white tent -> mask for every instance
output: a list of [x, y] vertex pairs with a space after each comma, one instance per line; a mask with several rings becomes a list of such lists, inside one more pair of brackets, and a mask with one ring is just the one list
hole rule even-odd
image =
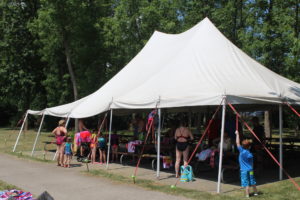
[[280, 103], [284, 101], [289, 101], [295, 104], [300, 104], [300, 84], [287, 79], [275, 73], [263, 66], [247, 55], [233, 44], [212, 24], [208, 18], [206, 18], [192, 28], [180, 34], [167, 34], [155, 31], [143, 49], [116, 75], [103, 86], [95, 92], [86, 97], [75, 102], [51, 108], [44, 109], [45, 114], [60, 117], [83, 118], [93, 116], [106, 111], [111, 108], [116, 109], [123, 108], [127, 109], [154, 108], [159, 101], [158, 107], [163, 108], [190, 106], [218, 105], [224, 96], [234, 104], [251, 104]]
[[[157, 55], [161, 62], [159, 72], [145, 80], [143, 84], [138, 86], [133, 90], [114, 100], [113, 108], [151, 108], [155, 107], [157, 101], [160, 100], [159, 107], [163, 108], [170, 107], [195, 106], [204, 105], [219, 105], [223, 96], [227, 96], [227, 100], [235, 104], [280, 103], [287, 100], [291, 100], [295, 103], [300, 103], [300, 84], [289, 80], [271, 71], [254, 60], [243, 52], [222, 35], [216, 27], [207, 18], [191, 29], [181, 34], [175, 35], [164, 35], [173, 42], [168, 46], [161, 46], [166, 52], [176, 49], [171, 59], [162, 55]], [[143, 59], [147, 62], [147, 56]], [[130, 76], [139, 76], [137, 74]]]
[[[167, 34], [155, 31], [143, 49], [116, 75], [97, 91], [84, 98], [72, 103], [52, 108], [47, 108], [42, 113], [46, 115], [52, 115], [60, 117], [83, 118], [93, 116], [111, 109], [122, 109], [163, 108], [194, 106], [219, 105], [224, 97], [226, 97], [226, 101], [235, 104], [280, 104], [285, 101], [288, 101], [295, 104], [300, 104], [300, 84], [287, 79], [271, 71], [248, 56], [233, 44], [212, 24], [208, 18], [205, 19], [192, 28], [180, 34]], [[225, 103], [222, 110], [224, 115], [225, 107]]]

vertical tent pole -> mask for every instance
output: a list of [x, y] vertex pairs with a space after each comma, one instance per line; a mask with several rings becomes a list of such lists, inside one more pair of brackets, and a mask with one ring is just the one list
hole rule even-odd
[[224, 137], [225, 121], [226, 104], [226, 97], [223, 102], [222, 113], [222, 117], [221, 134], [221, 139], [220, 143], [221, 143], [220, 147], [219, 162], [218, 176], [217, 193], [220, 193], [221, 189], [221, 173], [222, 167], [223, 151]]
[[33, 147], [31, 154], [32, 157], [34, 153], [34, 151], [38, 140], [38, 136], [39, 137], [42, 126], [44, 120], [45, 114], [43, 114], [42, 117], [42, 119], [37, 133], [35, 141]]
[[23, 130], [25, 122], [26, 122], [28, 115], [28, 111], [27, 111], [23, 122], [21, 127], [17, 138], [13, 149], [13, 152], [15, 152], [17, 145], [19, 141], [20, 136]]
[[67, 129], [69, 121], [70, 121], [70, 117], [67, 117], [66, 123], [65, 126], [66, 130]]
[[108, 147], [107, 156], [107, 160], [106, 169], [108, 169], [109, 157], [110, 153], [111, 141], [112, 124], [112, 121], [113, 111], [111, 108], [110, 113], [110, 119], [109, 132], [109, 136]]
[[158, 128], [157, 133], [158, 131], [157, 137], [158, 135], [157, 140], [157, 175], [156, 175], [158, 179], [160, 176], [160, 155], [161, 139], [161, 110], [159, 107], [158, 112]]
[[[282, 114], [282, 104], [280, 104], [279, 107], [279, 137], [280, 135], [279, 140], [279, 161], [281, 166], [283, 166], [283, 152], [282, 139], [283, 129]], [[279, 167], [279, 180], [282, 180], [282, 169], [283, 168]]]
[[[67, 129], [70, 118], [71, 117], [67, 117], [67, 122], [66, 120], [65, 128]], [[58, 152], [57, 153], [57, 149], [52, 160], [54, 161], [56, 157]]]

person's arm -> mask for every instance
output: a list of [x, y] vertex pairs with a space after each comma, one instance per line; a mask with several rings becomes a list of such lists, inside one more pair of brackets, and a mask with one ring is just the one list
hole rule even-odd
[[56, 135], [56, 132], [58, 127], [56, 127], [52, 132], [52, 134]]
[[238, 147], [242, 146], [240, 144], [240, 140], [239, 133], [236, 129], [235, 133], [236, 135], [236, 143], [237, 147]]
[[69, 136], [68, 135], [67, 129], [64, 127], [63, 126], [63, 130], [65, 134], [65, 137]]

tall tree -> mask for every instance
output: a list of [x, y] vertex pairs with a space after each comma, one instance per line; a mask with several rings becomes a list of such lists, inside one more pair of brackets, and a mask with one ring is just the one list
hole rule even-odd
[[[44, 83], [47, 89], [49, 100], [49, 106], [55, 105], [59, 103], [65, 103], [71, 100], [69, 90], [71, 87], [73, 91], [73, 99], [75, 100], [92, 92], [98, 87], [101, 79], [101, 70], [105, 67], [101, 59], [101, 39], [95, 27], [96, 21], [101, 13], [100, 1], [91, 1], [70, 0], [64, 1], [42, 0], [37, 19], [31, 25], [31, 31], [38, 35], [37, 42], [42, 46], [39, 52], [43, 60], [47, 63], [48, 67], [45, 72], [47, 77]], [[72, 87], [67, 83], [71, 81]]]
[[33, 36], [26, 25], [33, 20], [36, 16], [39, 5], [39, 0], [31, 1], [24, 1], [20, 0], [16, 1], [12, 0], [4, 0], [0, 2], [0, 51], [1, 62], [0, 60], [0, 92], [1, 90], [0, 100], [1, 104], [5, 104], [7, 108], [12, 107], [8, 105], [13, 105], [15, 109], [23, 112], [32, 106], [41, 108], [46, 106], [44, 99], [45, 99], [45, 91], [40, 82], [44, 79], [43, 72], [43, 63], [40, 62], [40, 58], [37, 54], [38, 46], [34, 43]]

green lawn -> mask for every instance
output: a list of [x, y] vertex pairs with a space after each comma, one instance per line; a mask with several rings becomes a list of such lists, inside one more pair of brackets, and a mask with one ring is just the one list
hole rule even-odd
[[[195, 190], [189, 189], [180, 188], [178, 187], [174, 189], [167, 185], [157, 184], [159, 183], [149, 180], [137, 179], [135, 185], [152, 190], [158, 191], [170, 194], [184, 196], [188, 198], [195, 199], [203, 200], [207, 199], [214, 200], [234, 200], [244, 198], [244, 190], [232, 192], [229, 194], [223, 194], [219, 195], [215, 194], [211, 194], [207, 192], [203, 192]], [[300, 193], [290, 181], [286, 180], [275, 183], [259, 186], [258, 187], [260, 194], [259, 196], [252, 197], [253, 199], [272, 200], [293, 200], [300, 199]], [[90, 172], [86, 172], [94, 176], [104, 177], [114, 181], [133, 185], [133, 180], [129, 178], [124, 176], [111, 173], [104, 170], [91, 170]], [[297, 183], [300, 184], [300, 178], [296, 178]]]
[[7, 190], [16, 189], [20, 189], [15, 186], [10, 184], [8, 184], [0, 180], [0, 191]]
[[[13, 130], [5, 128], [1, 128], [0, 131], [0, 151], [3, 152], [11, 152], [16, 141], [19, 131], [17, 130]], [[19, 140], [19, 143], [16, 149], [16, 152], [20, 152], [31, 151], [34, 143], [37, 132], [33, 130], [29, 130], [27, 131], [22, 133], [22, 134]], [[44, 143], [42, 142], [50, 142], [54, 140], [54, 137], [50, 137], [53, 135], [51, 133], [47, 132], [41, 132], [38, 142], [36, 146], [36, 151], [40, 151], [44, 149]], [[55, 149], [55, 145], [49, 145], [48, 148], [51, 149]]]
[[[43, 159], [43, 158], [40, 154], [40, 157], [32, 157], [30, 156], [36, 136], [37, 132], [36, 130], [29, 130], [24, 133], [24, 131], [22, 134], [20, 138], [15, 152], [13, 153], [12, 151], [18, 135], [19, 131], [17, 130], [13, 130], [6, 128], [0, 128], [0, 152], [5, 153], [16, 155], [19, 157], [22, 157], [28, 159], [41, 161], [46, 162], [51, 162], [53, 161]], [[54, 138], [50, 132], [44, 132], [42, 131], [40, 135], [36, 146], [35, 151], [40, 151], [44, 152], [45, 141], [46, 142], [50, 142], [54, 140]], [[54, 150], [56, 149], [56, 145], [54, 144], [47, 144], [46, 149], [49, 150]]]

